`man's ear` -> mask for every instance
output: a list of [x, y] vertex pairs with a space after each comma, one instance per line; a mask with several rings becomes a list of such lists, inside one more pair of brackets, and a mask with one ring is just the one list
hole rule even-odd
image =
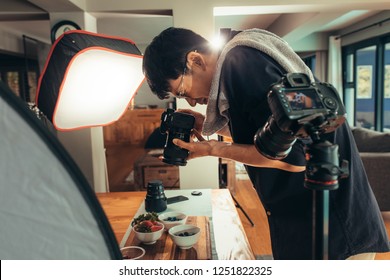
[[196, 67], [200, 67], [203, 71], [204, 70], [206, 69], [206, 65], [205, 60], [202, 54], [201, 54], [196, 51], [192, 51], [187, 54], [187, 68], [192, 70], [192, 69]]

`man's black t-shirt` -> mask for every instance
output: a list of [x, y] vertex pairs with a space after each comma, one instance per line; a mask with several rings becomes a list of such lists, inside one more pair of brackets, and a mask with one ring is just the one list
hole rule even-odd
[[[364, 169], [351, 133], [347, 123], [332, 133], [323, 136], [339, 146], [340, 159], [349, 160], [349, 178], [339, 180], [339, 189], [330, 192], [329, 251], [329, 259], [345, 259], [352, 255], [368, 252], [385, 252], [389, 250], [389, 245], [386, 232], [379, 209], [366, 177]], [[273, 254], [274, 259], [311, 259], [312, 227], [312, 190], [304, 188], [304, 172], [296, 173], [270, 168], [261, 168], [246, 166], [248, 174], [260, 198], [267, 213], [271, 235]], [[261, 52], [249, 47], [240, 46], [232, 49], [227, 55], [223, 64], [220, 86], [229, 100], [229, 124], [233, 142], [243, 144], [253, 144], [254, 136], [258, 129], [262, 128], [271, 114], [268, 104], [267, 97], [271, 84], [279, 82], [285, 72], [272, 58]], [[283, 161], [295, 165], [305, 166], [304, 145], [302, 141], [298, 139], [290, 153]]]

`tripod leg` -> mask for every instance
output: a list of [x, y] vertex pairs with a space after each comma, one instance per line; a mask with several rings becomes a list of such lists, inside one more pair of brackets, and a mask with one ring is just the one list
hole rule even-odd
[[329, 226], [329, 190], [325, 190], [319, 191], [313, 190], [313, 242], [312, 240], [313, 246], [313, 259], [318, 260], [328, 260], [328, 252]]
[[241, 206], [234, 196], [232, 195], [231, 195], [235, 203], [237, 208], [241, 209], [241, 210], [245, 216], [251, 224], [253, 227], [254, 225], [254, 224], [250, 217], [249, 216], [246, 212]]

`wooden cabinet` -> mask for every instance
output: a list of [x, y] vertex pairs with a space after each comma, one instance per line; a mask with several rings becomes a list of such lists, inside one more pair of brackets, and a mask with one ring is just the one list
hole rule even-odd
[[160, 166], [156, 166], [144, 167], [143, 170], [143, 177], [144, 175], [143, 181], [143, 185], [146, 189], [148, 182], [155, 180], [161, 180], [165, 188], [179, 188], [180, 186], [179, 175], [179, 168], [176, 166], [172, 166], [162, 165]]
[[179, 171], [179, 167], [177, 166], [171, 165], [164, 163], [157, 157], [146, 154], [138, 159], [134, 164], [134, 179], [135, 187], [140, 190], [144, 190], [147, 186], [148, 182], [154, 180], [161, 180], [165, 188], [180, 188]]
[[104, 127], [104, 138], [105, 144], [120, 144], [125, 143], [137, 145], [143, 145], [152, 132], [158, 127], [160, 126], [161, 120], [161, 115], [164, 111], [164, 109], [136, 109], [130, 110], [129, 108], [125, 113], [118, 121], [108, 126]]

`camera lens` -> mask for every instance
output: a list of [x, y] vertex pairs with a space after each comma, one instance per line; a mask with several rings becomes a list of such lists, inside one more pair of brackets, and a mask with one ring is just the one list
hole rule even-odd
[[161, 212], [167, 209], [167, 199], [164, 192], [164, 187], [161, 180], [154, 180], [149, 182], [148, 181], [147, 190], [147, 194], [145, 200], [145, 210], [149, 212]]
[[285, 158], [289, 153], [296, 139], [294, 136], [281, 130], [280, 129], [275, 120], [271, 117], [264, 127], [258, 130], [254, 138], [254, 142], [255, 146], [259, 153], [266, 157], [270, 159], [277, 159], [277, 160]]

